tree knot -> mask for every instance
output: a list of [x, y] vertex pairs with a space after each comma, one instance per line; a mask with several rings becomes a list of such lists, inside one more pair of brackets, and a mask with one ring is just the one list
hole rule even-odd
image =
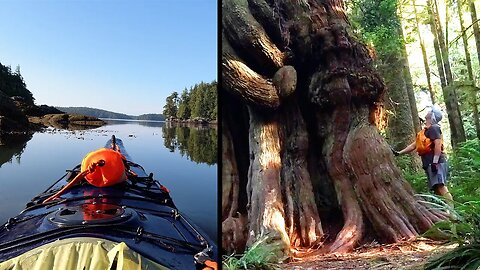
[[276, 89], [278, 94], [281, 98], [285, 98], [289, 96], [295, 91], [297, 82], [297, 75], [296, 71], [293, 66], [285, 66], [281, 68], [275, 73], [275, 74], [273, 78], [273, 83]]

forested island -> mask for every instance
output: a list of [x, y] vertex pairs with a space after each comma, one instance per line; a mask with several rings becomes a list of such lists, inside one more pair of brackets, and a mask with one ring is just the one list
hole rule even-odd
[[26, 85], [20, 70], [20, 66], [16, 67], [15, 71], [12, 71], [11, 67], [0, 63], [0, 133], [23, 132], [27, 132], [37, 130], [44, 126], [53, 125], [67, 128], [71, 123], [83, 127], [98, 127], [105, 123], [97, 118], [90, 117], [83, 115], [69, 115], [53, 107], [46, 105], [35, 105], [35, 99], [32, 94], [28, 89]]
[[99, 118], [118, 119], [135, 120], [158, 121], [164, 121], [165, 119], [164, 115], [160, 114], [144, 114], [136, 116], [119, 113], [109, 111], [95, 108], [83, 107], [57, 107], [56, 108], [62, 111], [67, 113], [80, 114], [94, 117]]
[[166, 118], [166, 120], [171, 122], [194, 123], [216, 123], [217, 119], [217, 82], [215, 81], [207, 83], [202, 82], [193, 86], [189, 89], [184, 89], [180, 96], [176, 91], [174, 92], [166, 98], [166, 103], [164, 107], [163, 114]]

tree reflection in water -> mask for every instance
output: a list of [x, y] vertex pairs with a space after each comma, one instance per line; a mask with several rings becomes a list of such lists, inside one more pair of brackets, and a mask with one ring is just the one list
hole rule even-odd
[[33, 133], [20, 133], [16, 134], [0, 134], [0, 169], [5, 162], [11, 162], [15, 158], [18, 163], [20, 163], [20, 159], [23, 152], [26, 146], [28, 141], [33, 137]]
[[162, 132], [165, 147], [172, 152], [178, 151], [182, 156], [186, 156], [191, 160], [197, 163], [205, 163], [209, 165], [213, 165], [217, 163], [217, 130], [216, 126], [214, 127], [202, 125], [195, 125], [175, 124], [167, 122], [162, 128]]

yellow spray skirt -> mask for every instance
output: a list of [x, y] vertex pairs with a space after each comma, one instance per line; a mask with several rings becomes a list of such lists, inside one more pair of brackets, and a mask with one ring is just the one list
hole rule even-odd
[[81, 237], [60, 240], [38, 247], [19, 256], [0, 263], [0, 270], [100, 270], [104, 269], [121, 270], [138, 270], [142, 269], [163, 270], [169, 269], [142, 256], [129, 248], [124, 242], [116, 243], [105, 239]]

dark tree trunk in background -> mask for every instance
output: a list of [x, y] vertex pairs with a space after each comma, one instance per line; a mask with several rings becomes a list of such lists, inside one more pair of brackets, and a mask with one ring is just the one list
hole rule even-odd
[[463, 43], [467, 69], [468, 75], [469, 80], [473, 80], [473, 73], [470, 55], [468, 48], [468, 41], [467, 36], [465, 30], [464, 23], [462, 15], [462, 8], [461, 1], [457, 0], [457, 10], [459, 18], [460, 24], [460, 28], [462, 35], [462, 39]]
[[[379, 72], [384, 79], [387, 87], [384, 100], [387, 109], [393, 113], [388, 118], [388, 125], [386, 131], [386, 137], [389, 144], [395, 149], [402, 149], [415, 140], [415, 133], [414, 120], [412, 117], [412, 109], [406, 84], [406, 80], [405, 76], [399, 76], [399, 71], [405, 72], [404, 60], [403, 55], [400, 55], [401, 51], [399, 50], [397, 54], [391, 54], [383, 59], [381, 64], [378, 67]], [[419, 169], [420, 165], [418, 157], [411, 155], [410, 156], [409, 166]], [[418, 120], [418, 112], [415, 120]], [[414, 105], [416, 110], [416, 105], [414, 100]]]
[[431, 30], [432, 33], [434, 38], [433, 41], [434, 48], [438, 73], [438, 77], [439, 76], [442, 89], [444, 89], [447, 85], [446, 77], [443, 62], [442, 56], [439, 43], [439, 33], [437, 32], [437, 28], [435, 22], [434, 15], [432, 9], [432, 5], [431, 0], [427, 0], [427, 8], [429, 16], [429, 22]]
[[[469, 79], [475, 87], [475, 82], [474, 78], [470, 54], [468, 47], [468, 39], [465, 30], [464, 23], [462, 15], [462, 6], [461, 1], [457, 0], [457, 10], [459, 18], [460, 24], [460, 29], [462, 34], [462, 38], [464, 49], [466, 64]], [[480, 123], [479, 119], [477, 99], [475, 91], [472, 91], [469, 96], [470, 96], [470, 102], [472, 109], [473, 113], [473, 117], [476, 130], [477, 138], [480, 138]]]
[[421, 129], [416, 101], [415, 94], [413, 86], [413, 82], [410, 70], [410, 67], [408, 59], [408, 55], [406, 47], [406, 41], [405, 37], [400, 18], [402, 11], [402, 6], [399, 2], [399, 7], [400, 15], [397, 15], [398, 24], [397, 26], [399, 35], [402, 42], [401, 47], [401, 56], [403, 67], [403, 74], [407, 91], [412, 117], [413, 124], [414, 130], [414, 134]]
[[[415, 133], [421, 130], [421, 126], [420, 124], [418, 110], [416, 102], [415, 93], [413, 87], [413, 81], [411, 76], [410, 67], [408, 59], [408, 55], [406, 49], [405, 42], [402, 46], [402, 55], [403, 73], [405, 80], [406, 87], [411, 111], [413, 124]], [[402, 28], [400, 29], [400, 33], [403, 41], [405, 41]]]
[[430, 0], [428, 1], [433, 1], [432, 12], [435, 27], [436, 27], [437, 36], [441, 54], [442, 56], [442, 62], [444, 69], [445, 74], [446, 82], [447, 85], [451, 85], [453, 82], [453, 76], [451, 71], [451, 67], [449, 58], [449, 54], [442, 27], [441, 24], [439, 15], [438, 8], [437, 0]]
[[[476, 10], [474, 1], [473, 0], [469, 0], [469, 5], [472, 22], [477, 22], [473, 24], [473, 29], [476, 47], [478, 60], [480, 64], [480, 30], [479, 23], [477, 20]], [[479, 119], [478, 114], [478, 103], [476, 103], [477, 100], [475, 99], [475, 103], [473, 107], [477, 112], [477, 116], [475, 119], [475, 126], [479, 125], [479, 128], [477, 128], [477, 136], [480, 140], [480, 124], [478, 124]], [[474, 94], [476, 98], [476, 93], [474, 93]]]
[[432, 5], [432, 0], [427, 0], [427, 7], [429, 15], [430, 26], [434, 37], [434, 46], [438, 69], [441, 82], [444, 100], [446, 107], [449, 122], [450, 126], [452, 147], [456, 147], [460, 143], [466, 140], [465, 132], [459, 107], [458, 98], [455, 89], [453, 86], [453, 78], [448, 57], [448, 53], [439, 20], [438, 14], [434, 12], [436, 9], [436, 1], [434, 1]]
[[477, 56], [480, 64], [480, 31], [479, 22], [477, 21], [477, 17], [475, 5], [475, 1], [473, 0], [469, 0], [469, 5], [471, 17], [473, 25], [473, 29], [476, 46], [477, 52]]
[[[418, 34], [418, 38], [420, 43], [420, 47], [422, 52], [422, 56], [424, 65], [425, 73], [427, 80], [428, 89], [432, 103], [435, 104], [436, 102], [434, 93], [431, 81], [431, 77], [429, 64], [425, 46], [419, 27], [420, 27], [420, 22], [416, 6], [416, 2], [417, 1], [413, 0], [413, 4], [417, 34]], [[438, 57], [437, 60], [438, 62]]]
[[[449, 21], [450, 17], [449, 16], [450, 0], [446, 0], [444, 1], [445, 7], [445, 37], [447, 49], [447, 53], [448, 53], [449, 29]], [[438, 5], [437, 0], [434, 0], [437, 8], [437, 12], [436, 13], [438, 16], [439, 17]], [[440, 24], [439, 24], [440, 26], [442, 25]]]
[[[290, 248], [297, 246], [311, 246], [327, 239], [323, 251], [349, 251], [364, 240], [367, 231], [380, 241], [393, 242], [419, 235], [445, 216], [435, 210], [428, 209], [415, 199], [413, 191], [396, 166], [391, 151], [376, 128], [382, 115], [381, 101], [385, 87], [379, 76], [373, 71], [370, 58], [364, 45], [354, 39], [344, 13], [342, 1], [334, 0], [277, 1], [255, 0], [223, 0], [222, 5], [222, 89], [235, 97], [237, 103], [248, 106], [248, 116], [230, 111], [237, 119], [227, 114], [227, 128], [249, 119], [240, 141], [225, 128], [223, 138], [234, 143], [224, 144], [224, 156], [228, 164], [223, 173], [230, 179], [223, 200], [235, 200], [235, 188], [234, 165], [230, 149], [234, 149], [237, 160], [249, 160], [248, 174], [239, 169], [239, 197], [245, 189], [247, 201], [222, 202], [222, 212], [228, 221], [233, 205], [247, 212], [247, 246], [266, 236], [270, 237], [267, 245], [271, 246], [278, 257], [290, 254]], [[343, 216], [321, 222], [318, 205], [324, 195], [326, 201], [336, 200], [337, 209], [328, 209], [333, 213], [342, 212]], [[224, 238], [224, 244], [229, 250], [242, 248], [229, 238]], [[248, 148], [237, 145], [241, 140], [248, 140]], [[333, 186], [335, 195], [327, 192], [329, 186]], [[235, 222], [229, 220], [231, 229]], [[234, 230], [230, 229], [229, 235], [233, 235]]]

